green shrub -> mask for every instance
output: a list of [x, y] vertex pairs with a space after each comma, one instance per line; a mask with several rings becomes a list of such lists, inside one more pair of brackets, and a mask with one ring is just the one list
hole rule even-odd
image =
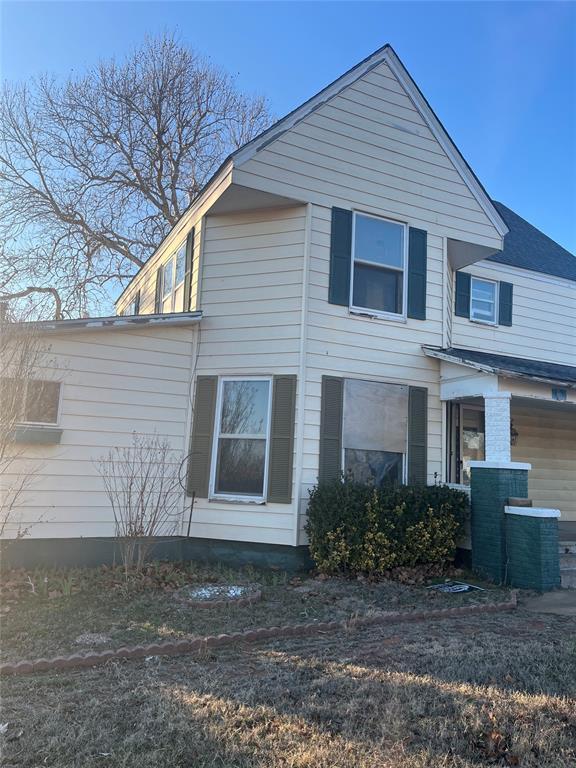
[[381, 577], [393, 567], [449, 563], [454, 557], [457, 540], [461, 532], [469, 501], [466, 493], [440, 485], [428, 486], [395, 486], [380, 488], [355, 482], [350, 477], [317, 486], [310, 491], [307, 528], [311, 554], [320, 572], [327, 574], [365, 575], [371, 578]]

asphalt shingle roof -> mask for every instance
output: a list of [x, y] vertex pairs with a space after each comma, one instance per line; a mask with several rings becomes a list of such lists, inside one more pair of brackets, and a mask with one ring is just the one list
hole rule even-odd
[[504, 239], [504, 247], [503, 251], [487, 258], [491, 261], [533, 271], [568, 279], [576, 282], [576, 257], [506, 206], [499, 202], [493, 201], [494, 205], [510, 230]]
[[482, 364], [498, 370], [503, 373], [518, 374], [525, 376], [531, 376], [561, 383], [576, 384], [576, 367], [566, 365], [495, 354], [473, 350], [466, 350], [459, 348], [445, 348], [437, 351], [453, 358], [457, 361]]

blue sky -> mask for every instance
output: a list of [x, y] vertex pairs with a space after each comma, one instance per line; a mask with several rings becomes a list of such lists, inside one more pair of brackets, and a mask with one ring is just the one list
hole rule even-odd
[[176, 31], [182, 40], [236, 75], [241, 88], [269, 96], [275, 116], [282, 116], [386, 42], [391, 43], [491, 196], [508, 205], [567, 248], [576, 253], [576, 4], [564, 2], [328, 2], [79, 2], [3, 2], [0, 8], [0, 39], [2, 78], [23, 81], [45, 71], [61, 76], [80, 71], [102, 57], [118, 56], [137, 45], [146, 33]]

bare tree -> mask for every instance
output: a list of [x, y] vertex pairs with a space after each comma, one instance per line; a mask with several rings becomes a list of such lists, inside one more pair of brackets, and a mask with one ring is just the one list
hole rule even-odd
[[45, 76], [27, 85], [6, 86], [0, 98], [0, 236], [6, 244], [0, 273], [0, 297], [16, 297], [24, 291], [36, 298], [49, 288], [54, 290], [54, 315], [85, 312], [102, 300], [111, 282], [123, 282], [141, 266], [226, 157], [233, 150], [262, 131], [270, 123], [265, 99], [240, 94], [234, 79], [169, 35], [148, 39], [122, 63], [104, 61], [81, 77], [72, 77], [63, 83]]
[[15, 442], [14, 438], [16, 427], [23, 417], [24, 395], [28, 382], [37, 377], [38, 370], [47, 364], [48, 347], [43, 343], [34, 325], [11, 322], [9, 317], [0, 317], [0, 539], [7, 533], [9, 528], [14, 528], [15, 538], [21, 538], [29, 533], [29, 527], [23, 528], [18, 517], [18, 510], [38, 468], [37, 464], [26, 459], [24, 446]]
[[115, 447], [95, 463], [103, 480], [106, 492], [113, 511], [116, 528], [116, 536], [119, 543], [126, 576], [132, 568], [141, 571], [156, 537], [173, 535], [177, 532], [182, 506], [182, 489], [179, 482], [179, 466], [181, 458], [171, 446], [168, 440], [157, 435], [139, 435], [134, 433], [130, 447]]

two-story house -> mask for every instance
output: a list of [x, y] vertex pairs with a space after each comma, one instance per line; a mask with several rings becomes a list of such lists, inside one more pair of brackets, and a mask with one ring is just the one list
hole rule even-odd
[[132, 431], [167, 434], [183, 455], [189, 452], [186, 493], [182, 499], [182, 532], [187, 530], [190, 502], [194, 499], [190, 534], [197, 542], [281, 552], [304, 545], [308, 488], [348, 470], [356, 477], [415, 483], [468, 483], [470, 461], [530, 463], [529, 492], [536, 505], [560, 508], [563, 538], [576, 538], [576, 258], [503, 205], [492, 201], [391, 47], [386, 45], [228, 158], [117, 301], [117, 318], [46, 323], [53, 352], [62, 358], [59, 377], [59, 411], [52, 424], [58, 443], [31, 447], [31, 455], [42, 458], [35, 499], [22, 509], [24, 525], [41, 512], [44, 520], [30, 531], [50, 548], [47, 540], [112, 537], [113, 519], [92, 460], [108, 446], [126, 441]]

